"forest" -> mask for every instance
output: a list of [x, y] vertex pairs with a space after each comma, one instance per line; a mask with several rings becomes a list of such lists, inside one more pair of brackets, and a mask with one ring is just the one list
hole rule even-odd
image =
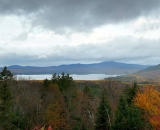
[[132, 82], [125, 82], [117, 80], [110, 78], [98, 81], [74, 81], [72, 77], [68, 74], [63, 73], [61, 74], [53, 74], [52, 79], [44, 79], [43, 81], [39, 81], [26, 79], [21, 79], [17, 80], [10, 70], [9, 70], [5, 66], [0, 73], [0, 129], [3, 130], [160, 130], [160, 93], [158, 85], [149, 83], [145, 84], [138, 84], [136, 81]]

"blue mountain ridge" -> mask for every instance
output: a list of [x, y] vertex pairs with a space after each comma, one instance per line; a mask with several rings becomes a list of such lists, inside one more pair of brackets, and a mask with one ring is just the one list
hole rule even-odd
[[[111, 61], [106, 61], [104, 62], [99, 63], [85, 64], [80, 64], [82, 63], [74, 64], [63, 65], [55, 66], [40, 67], [36, 66], [25, 66], [13, 65], [6, 67], [14, 74], [50, 74], [57, 73], [59, 74], [63, 72], [65, 73], [74, 74], [128, 74], [136, 72], [147, 68], [150, 65], [144, 65], [132, 64], [128, 64], [119, 62]], [[4, 67], [0, 67], [1, 70]]]

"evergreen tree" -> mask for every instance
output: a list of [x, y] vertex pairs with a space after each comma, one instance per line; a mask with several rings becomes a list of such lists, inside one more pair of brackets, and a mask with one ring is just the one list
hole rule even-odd
[[12, 98], [11, 93], [7, 84], [5, 83], [3, 83], [0, 87], [0, 124], [3, 128], [4, 129], [8, 129], [9, 126], [7, 125], [10, 125], [11, 119], [11, 112]]
[[133, 82], [132, 87], [128, 87], [127, 85], [127, 87], [124, 91], [124, 94], [126, 98], [128, 104], [133, 104], [133, 98], [135, 97], [138, 90], [138, 86], [136, 82]]
[[5, 66], [1, 72], [0, 73], [0, 81], [1, 83], [8, 80], [12, 80], [13, 79], [13, 75], [10, 70], [8, 70], [6, 66]]
[[68, 74], [65, 74], [64, 72], [60, 75], [56, 75], [58, 74], [54, 73], [51, 79], [53, 83], [56, 83], [59, 87], [60, 91], [66, 91], [72, 87], [74, 87], [74, 82], [72, 77]]
[[58, 85], [59, 89], [61, 92], [63, 94], [66, 106], [66, 107], [70, 109], [69, 111], [73, 111], [72, 110], [74, 106], [74, 102], [73, 101], [75, 100], [76, 96], [76, 89], [75, 84], [72, 77], [71, 78], [69, 74], [62, 73], [61, 75], [57, 75], [56, 72], [52, 77], [52, 81], [53, 85], [55, 83]]
[[0, 128], [6, 130], [14, 129], [12, 122], [12, 118], [13, 114], [11, 109], [12, 107], [12, 96], [11, 91], [9, 85], [9, 79], [10, 81], [13, 77], [12, 73], [8, 70], [7, 71], [7, 67], [3, 67], [5, 68], [1, 71], [3, 72], [0, 72]]
[[134, 106], [133, 102], [133, 98], [135, 97], [138, 87], [136, 82], [134, 82], [131, 88], [129, 88], [125, 89], [124, 94], [125, 95], [122, 95], [119, 102], [119, 106], [118, 106], [115, 119], [113, 127], [114, 130], [141, 130], [144, 122], [142, 118], [142, 112], [138, 107]]
[[109, 130], [111, 126], [110, 119], [110, 113], [111, 109], [108, 102], [106, 98], [105, 92], [102, 92], [101, 99], [99, 105], [97, 109], [95, 124], [95, 130]]
[[127, 124], [128, 122], [127, 126], [128, 125], [129, 130], [142, 130], [144, 125], [144, 120], [142, 118], [142, 111], [136, 106], [134, 106], [133, 104], [129, 106], [128, 117]]
[[129, 108], [126, 100], [124, 96], [121, 96], [119, 103], [119, 105], [116, 112], [116, 116], [113, 127], [114, 130], [127, 130], [127, 122], [128, 112]]
[[52, 82], [46, 78], [43, 82], [44, 87], [49, 87], [50, 83]]
[[54, 75], [53, 73], [52, 80], [51, 78], [53, 84], [57, 84], [61, 93], [62, 93], [64, 99], [66, 111], [67, 118], [68, 120], [67, 119], [68, 124], [74, 128], [74, 126], [76, 123], [77, 122], [76, 117], [77, 116], [75, 112], [76, 105], [77, 103], [76, 98], [77, 94], [77, 90], [75, 86], [75, 84], [72, 77], [68, 74], [62, 73], [61, 75], [57, 75], [56, 72]]

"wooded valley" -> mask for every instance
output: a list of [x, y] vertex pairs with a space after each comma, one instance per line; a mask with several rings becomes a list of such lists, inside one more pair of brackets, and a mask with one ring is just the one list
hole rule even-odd
[[42, 81], [35, 81], [24, 79], [16, 80], [10, 70], [9, 71], [5, 66], [0, 73], [0, 129], [5, 130], [34, 130], [38, 129], [45, 130], [43, 129], [64, 130], [153, 130], [160, 130], [160, 94], [158, 85], [150, 84], [138, 84], [135, 82], [123, 82], [114, 80], [110, 78], [98, 81], [74, 81], [72, 77], [68, 74], [62, 73], [61, 75], [53, 74], [52, 79], [45, 79]]

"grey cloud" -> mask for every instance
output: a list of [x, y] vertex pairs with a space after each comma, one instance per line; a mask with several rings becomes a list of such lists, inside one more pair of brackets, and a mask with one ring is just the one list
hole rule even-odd
[[[139, 39], [132, 37], [132, 38], [128, 36], [129, 37], [120, 37], [114, 40], [107, 43], [91, 44], [85, 44], [74, 47], [67, 46], [63, 46], [63, 48], [59, 47], [58, 48], [60, 51], [61, 49], [61, 55], [58, 56], [54, 55], [50, 56], [50, 59], [52, 59], [52, 61], [56, 61], [55, 58], [56, 56], [58, 62], [59, 61], [65, 61], [65, 63], [69, 63], [67, 62], [71, 61], [75, 63], [79, 63], [81, 61], [88, 61], [88, 63], [92, 62], [109, 61], [121, 61], [131, 63], [150, 64], [158, 64], [159, 60], [152, 60], [154, 57], [160, 57], [160, 54], [158, 54], [160, 46], [159, 41], [160, 43], [160, 39], [156, 40], [151, 40], [139, 38], [141, 39]], [[153, 61], [151, 63], [150, 60], [151, 60]], [[134, 40], [129, 40], [132, 39]]]
[[29, 62], [30, 58], [30, 57], [26, 55], [19, 55], [15, 53], [4, 53], [6, 54], [1, 54], [0, 58], [1, 60], [0, 59], [1, 63], [0, 65], [2, 66], [15, 65], [19, 65], [27, 63], [28, 60]]
[[28, 33], [26, 32], [24, 32], [22, 33], [15, 38], [13, 38], [13, 40], [20, 41], [25, 41], [28, 37]]
[[140, 27], [135, 30], [135, 32], [143, 32], [149, 31], [153, 30], [151, 31], [156, 30], [160, 28], [160, 22], [155, 22], [153, 23], [145, 23], [140, 26]]
[[95, 27], [103, 25], [107, 23], [116, 23], [125, 22], [126, 20], [130, 20], [142, 15], [147, 15], [153, 12], [159, 13], [155, 11], [159, 8], [160, 4], [159, 0], [124, 0], [69, 0], [29, 0], [0, 0], [1, 4], [0, 5], [0, 11], [1, 15], [12, 14], [19, 14], [29, 16], [28, 18], [32, 20], [33, 27], [34, 26], [39, 26], [46, 29], [50, 29], [56, 32], [61, 33], [65, 32], [66, 30], [77, 31], [90, 31]]
[[[90, 43], [86, 44], [82, 44], [78, 46], [73, 46], [65, 45], [63, 46], [49, 47], [52, 51], [52, 53], [47, 55], [39, 54], [41, 52], [37, 52], [37, 55], [35, 54], [31, 56], [29, 52], [24, 54], [12, 53], [5, 53], [0, 55], [1, 66], [7, 65], [11, 65], [15, 64], [22, 65], [43, 66], [50, 66], [62, 64], [79, 63], [90, 63], [94, 62], [111, 61], [118, 61], [130, 63], [141, 64], [158, 64], [160, 60], [159, 47], [160, 49], [160, 39], [156, 40], [142, 39], [141, 37], [140, 39], [128, 36], [129, 37], [120, 37], [109, 42], [105, 43], [94, 44]], [[47, 51], [45, 48], [43, 51]], [[55, 51], [58, 50], [60, 51]]]

